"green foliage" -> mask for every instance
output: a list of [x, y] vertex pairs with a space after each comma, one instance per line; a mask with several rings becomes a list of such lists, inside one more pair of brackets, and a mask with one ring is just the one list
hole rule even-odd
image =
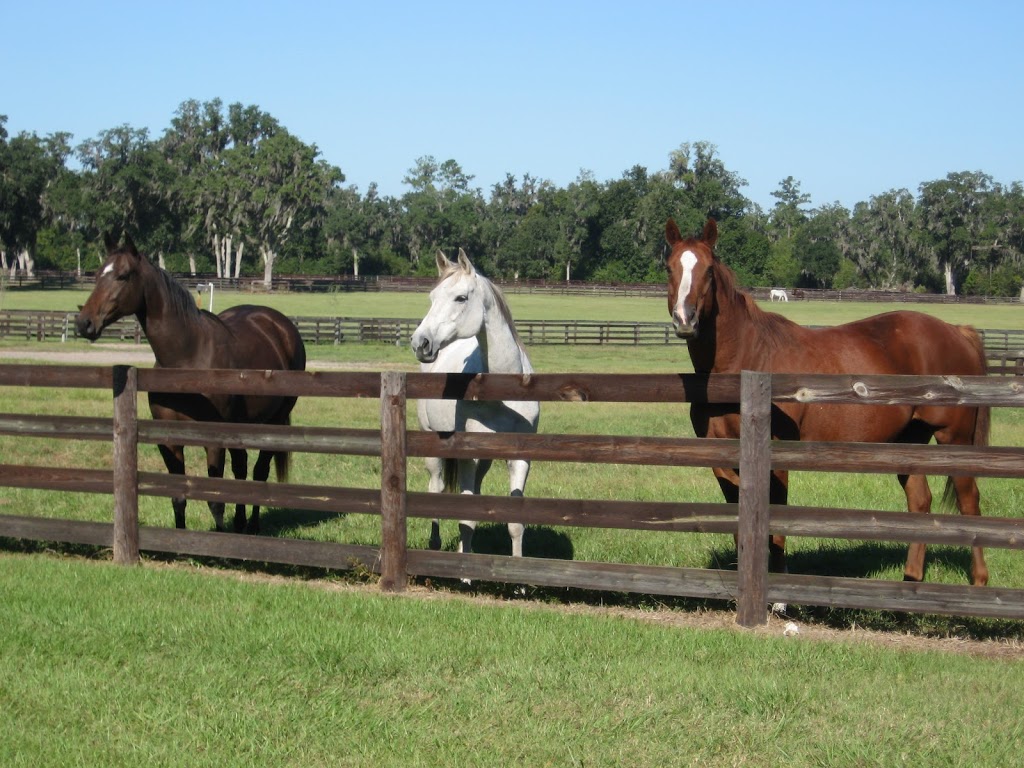
[[160, 138], [123, 124], [75, 146], [80, 168], [68, 169], [69, 134], [8, 136], [0, 120], [0, 244], [8, 260], [18, 259], [20, 269], [69, 267], [105, 231], [129, 231], [142, 248], [175, 269], [272, 278], [274, 271], [316, 275], [433, 275], [434, 251], [465, 249], [484, 272], [496, 278], [631, 282], [661, 281], [666, 219], [674, 217], [682, 232], [697, 234], [710, 216], [720, 222], [720, 253], [746, 285], [827, 286], [839, 275], [844, 284], [893, 289], [955, 290], [967, 278], [966, 292], [1013, 293], [1014, 275], [1024, 271], [1024, 188], [1019, 181], [1004, 187], [982, 172], [960, 172], [920, 184], [918, 198], [905, 189], [887, 191], [847, 210], [836, 203], [814, 206], [796, 178], [787, 175], [772, 194], [777, 202], [767, 214], [741, 194], [746, 181], [727, 166], [711, 141], [684, 141], [668, 155], [664, 170], [632, 166], [617, 179], [597, 180], [587, 171], [563, 189], [540, 177], [508, 175], [485, 196], [455, 158], [418, 157], [404, 179], [409, 190], [397, 197], [381, 196], [373, 183], [365, 192], [342, 186], [345, 175], [258, 106], [214, 101], [183, 101]]

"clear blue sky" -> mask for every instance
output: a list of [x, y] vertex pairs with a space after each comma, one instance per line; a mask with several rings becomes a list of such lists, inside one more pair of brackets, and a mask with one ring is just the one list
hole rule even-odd
[[352, 2], [181, 1], [172, 3], [0, 0], [0, 108], [10, 133], [71, 131], [75, 144], [123, 123], [161, 137], [181, 102], [190, 99], [256, 104], [304, 141], [313, 144], [364, 194], [372, 181], [384, 195], [404, 194], [402, 179], [420, 156], [456, 160], [485, 194], [508, 173], [532, 175], [565, 187], [587, 169], [600, 181], [612, 180], [638, 163], [652, 172], [667, 169], [669, 153], [684, 142], [711, 141], [727, 168], [748, 181], [743, 194], [768, 209], [783, 177], [794, 176], [815, 207], [837, 201], [847, 206], [894, 188], [910, 189], [955, 171], [984, 171], [1003, 184], [1024, 180], [1024, 3], [1005, 1], [872, 2], [700, 2], [590, 1]]

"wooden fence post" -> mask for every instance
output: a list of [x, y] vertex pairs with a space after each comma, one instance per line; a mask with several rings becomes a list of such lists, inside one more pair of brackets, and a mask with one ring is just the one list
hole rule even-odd
[[129, 366], [113, 366], [113, 486], [114, 504], [113, 527], [113, 556], [116, 564], [137, 564], [139, 559], [138, 470], [137, 369]]
[[767, 623], [767, 587], [768, 559], [771, 420], [771, 375], [763, 372], [742, 371], [741, 376], [741, 399], [740, 486], [738, 509], [738, 568], [737, 623], [746, 628]]
[[400, 592], [405, 590], [408, 573], [407, 536], [406, 514], [407, 502], [406, 373], [394, 371], [386, 371], [381, 373], [381, 460], [382, 464], [381, 485], [382, 542], [381, 588], [386, 591]]

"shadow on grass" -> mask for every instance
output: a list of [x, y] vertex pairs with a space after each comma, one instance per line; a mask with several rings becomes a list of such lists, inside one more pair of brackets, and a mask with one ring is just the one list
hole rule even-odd
[[[931, 637], [1024, 642], [1024, 621], [958, 617], [808, 606], [789, 606], [787, 618], [837, 629], [856, 628]], [[438, 590], [483, 595], [512, 600], [527, 600], [554, 605], [579, 603], [588, 605], [687, 612], [732, 610], [734, 606], [728, 601], [555, 587], [545, 587], [483, 582], [467, 585], [457, 580], [420, 578], [416, 582]], [[838, 548], [826, 545], [820, 549], [790, 552], [789, 563], [791, 573], [870, 578], [894, 569], [901, 574], [907, 551], [905, 545], [865, 542], [849, 547]], [[330, 580], [373, 585], [377, 575], [362, 569], [341, 571], [268, 563], [147, 553], [144, 558], [157, 562], [187, 561], [212, 568], [312, 580]], [[112, 550], [104, 547], [23, 540], [0, 537], [0, 552], [41, 553], [108, 561]], [[572, 560], [575, 554], [569, 536], [549, 528], [529, 526], [524, 541], [524, 555], [531, 557]], [[303, 510], [269, 509], [263, 522], [265, 534], [281, 533], [315, 525], [338, 518], [337, 514]], [[480, 524], [474, 537], [474, 550], [483, 554], [509, 555], [511, 547], [506, 525]], [[964, 584], [971, 565], [969, 548], [934, 546], [929, 548], [925, 563], [964, 573]], [[718, 547], [709, 554], [707, 568], [734, 570], [737, 562], [734, 547]], [[455, 549], [458, 537], [452, 537], [445, 548]]]

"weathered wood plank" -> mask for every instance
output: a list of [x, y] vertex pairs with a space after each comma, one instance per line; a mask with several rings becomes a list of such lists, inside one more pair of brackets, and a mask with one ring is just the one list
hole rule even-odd
[[378, 430], [243, 424], [216, 422], [178, 422], [142, 420], [139, 427], [139, 442], [154, 444], [237, 447], [280, 451], [380, 456], [380, 434]]
[[407, 512], [408, 517], [428, 519], [438, 518], [455, 520], [466, 519], [497, 523], [518, 522], [530, 525], [549, 525], [679, 532], [721, 533], [735, 533], [737, 529], [736, 505], [712, 503], [639, 502], [619, 500], [600, 500], [449, 494], [433, 494], [425, 492], [412, 492], [408, 495]]
[[771, 419], [771, 374], [745, 371], [741, 375], [741, 432], [743, 439], [740, 446], [737, 554], [738, 562], [737, 623], [747, 628], [767, 623], [767, 593], [769, 510]]
[[977, 376], [919, 376], [874, 375], [869, 376], [792, 374], [773, 374], [772, 397], [774, 401], [786, 401], [826, 403], [860, 403], [900, 405], [916, 404], [924, 401], [936, 405], [963, 405], [1024, 406], [1024, 383], [1014, 378]]
[[137, 369], [118, 365], [113, 372], [113, 450], [114, 538], [113, 553], [115, 562], [121, 564], [137, 564], [139, 560], [138, 471], [138, 436]]
[[912, 474], [999, 477], [1020, 477], [1024, 468], [1024, 448], [855, 443], [774, 441], [772, 445], [772, 465], [778, 469], [842, 472], [864, 472], [888, 474]]
[[405, 373], [390, 371], [381, 374], [381, 479], [380, 504], [382, 523], [382, 553], [381, 588], [386, 591], [400, 592], [405, 590], [407, 578], [407, 549], [406, 498], [407, 474]]
[[736, 593], [736, 572], [729, 571], [585, 562], [525, 557], [518, 558], [470, 553], [437, 552], [428, 550], [410, 550], [409, 555], [409, 571], [414, 575], [555, 587], [561, 587], [715, 599], [733, 599]]
[[1024, 619], [1024, 590], [960, 585], [885, 581], [857, 578], [770, 574], [767, 597], [772, 601], [793, 604], [937, 614], [950, 615], [966, 615], [1006, 619]]
[[69, 439], [110, 441], [113, 433], [112, 419], [100, 417], [81, 417], [17, 414], [0, 414], [0, 434], [30, 437], [40, 437], [54, 439]]
[[0, 536], [19, 539], [60, 542], [108, 547], [113, 547], [113, 523], [106, 523], [10, 515], [0, 515]]
[[483, 458], [502, 459], [525, 458], [538, 461], [551, 461], [672, 466], [736, 466], [739, 459], [739, 440], [588, 435], [454, 432], [441, 435], [433, 432], [411, 431], [408, 440], [409, 455], [418, 457], [435, 456], [457, 458]]

